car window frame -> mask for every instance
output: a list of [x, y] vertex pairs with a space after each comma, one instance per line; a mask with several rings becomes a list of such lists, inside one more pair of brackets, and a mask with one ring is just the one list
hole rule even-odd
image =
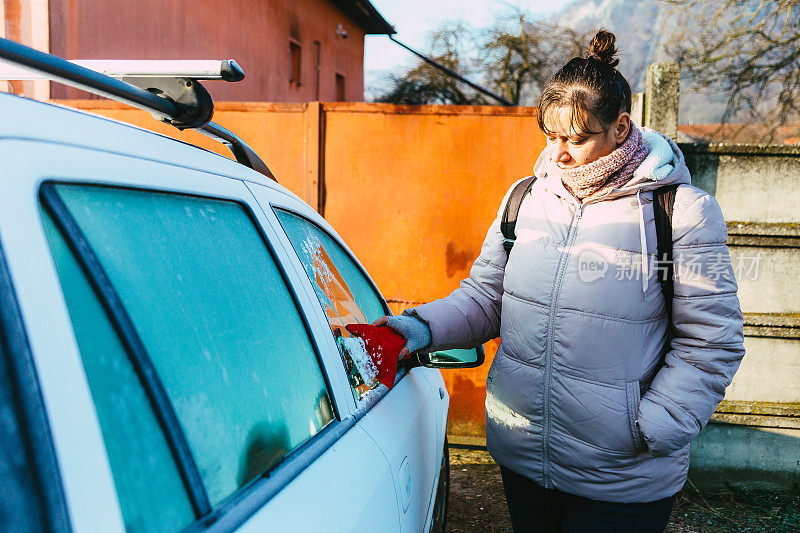
[[[241, 176], [241, 168], [231, 163], [231, 175], [202, 171], [176, 162], [164, 163], [169, 153], [157, 160], [88, 147], [25, 139], [0, 140], [0, 154], [5, 154], [16, 179], [4, 183], [10, 198], [16, 198], [16, 205], [0, 217], [6, 221], [0, 236], [11, 235], [16, 252], [9, 270], [20, 277], [21, 299], [27, 294], [40, 294], [47, 286], [49, 299], [25, 298], [21, 312], [31, 334], [33, 361], [45, 365], [42, 384], [46, 404], [52, 405], [46, 414], [53, 427], [57, 460], [67, 459], [61, 470], [68, 510], [75, 528], [81, 529], [90, 523], [116, 529], [124, 527], [94, 403], [91, 397], [69, 315], [41, 219], [38, 189], [45, 182], [132, 188], [172, 194], [198, 196], [236, 202], [245, 208], [289, 289], [314, 351], [333, 405], [334, 420], [292, 451], [266, 476], [256, 478], [208, 513], [186, 526], [190, 530], [230, 531], [246, 521], [354, 425], [347, 402], [350, 392], [341, 386], [338, 366], [319, 342], [321, 326], [313, 323], [316, 299], [311, 299], [302, 289], [305, 278], [286, 266], [288, 254], [277, 242], [280, 234], [276, 233], [245, 184], [249, 179], [263, 183], [262, 176]], [[60, 409], [51, 408], [70, 397], [52, 359], [52, 351], [57, 343], [61, 357], [68, 357], [71, 376], [76, 370], [82, 375], [70, 387], [79, 389], [82, 434], [78, 434]], [[102, 483], [89, 483], [72, 460], [86, 438], [99, 453], [93, 462]], [[34, 260], [42, 262], [34, 269], [40, 279], [26, 272], [25, 262], [30, 260], [20, 247], [31, 238], [35, 249]], [[33, 222], [29, 229], [14, 228], [14, 216]], [[102, 522], [97, 522], [97, 505], [103, 502]], [[30, 157], [44, 150], [48, 151], [48, 158]], [[57, 323], [55, 336], [49, 334], [54, 319]], [[105, 494], [98, 499], [100, 486]]]

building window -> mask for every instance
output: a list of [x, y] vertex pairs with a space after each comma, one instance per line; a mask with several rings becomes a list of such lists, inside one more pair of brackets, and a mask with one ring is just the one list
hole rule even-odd
[[301, 51], [302, 49], [300, 44], [291, 40], [289, 44], [290, 59], [289, 78], [290, 84], [295, 84], [298, 86], [302, 85], [301, 80]]
[[342, 74], [336, 73], [336, 85], [335, 89], [336, 89], [335, 99], [340, 102], [345, 101], [345, 78]]

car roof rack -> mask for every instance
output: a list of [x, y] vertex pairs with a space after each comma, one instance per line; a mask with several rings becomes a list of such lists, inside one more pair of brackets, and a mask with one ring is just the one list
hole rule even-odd
[[[238, 82], [245, 78], [244, 72], [234, 60], [104, 60], [90, 59], [88, 60], [68, 60], [69, 62], [112, 77], [122, 79], [129, 77], [140, 78], [189, 78], [195, 80], [220, 80], [232, 82]], [[4, 79], [25, 80], [50, 79], [50, 75], [21, 66], [9, 63], [0, 64], [0, 76]]]
[[216, 79], [233, 82], [244, 79], [244, 73], [235, 61], [189, 60], [185, 61], [85, 60], [70, 61], [34, 49], [8, 39], [0, 38], [0, 59], [11, 65], [0, 65], [0, 79], [16, 80], [25, 79], [49, 79], [150, 112], [154, 117], [179, 129], [195, 129], [224, 144], [231, 150], [237, 162], [257, 171], [273, 180], [277, 181], [263, 160], [240, 138], [232, 132], [212, 122], [213, 102], [208, 92], [197, 80], [204, 79]]

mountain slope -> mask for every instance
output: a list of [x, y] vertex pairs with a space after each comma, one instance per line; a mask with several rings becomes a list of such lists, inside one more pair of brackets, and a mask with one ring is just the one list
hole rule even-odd
[[[602, 28], [615, 33], [620, 61], [619, 69], [631, 85], [633, 92], [644, 92], [647, 66], [654, 62], [669, 60], [666, 45], [675, 29], [675, 23], [671, 23], [668, 5], [658, 0], [573, 0], [559, 12], [551, 16], [547, 20], [565, 27], [586, 31], [596, 31]], [[711, 94], [699, 94], [689, 89], [690, 84], [684, 80], [681, 85], [680, 123], [709, 123], [719, 121], [724, 109], [725, 95]], [[690, 28], [686, 31], [706, 31], [701, 28]]]

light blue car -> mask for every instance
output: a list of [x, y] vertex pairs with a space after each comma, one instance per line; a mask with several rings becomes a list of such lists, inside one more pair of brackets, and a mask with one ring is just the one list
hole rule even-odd
[[[446, 436], [448, 394], [437, 367], [475, 366], [484, 360], [480, 351], [418, 356], [401, 370], [391, 391], [377, 381], [369, 358], [343, 328], [347, 323], [372, 321], [390, 311], [371, 279], [338, 235], [312, 208], [264, 174], [270, 172], [236, 136], [210, 123], [195, 124], [232, 145], [239, 162], [126, 124], [2, 93], [0, 105], [0, 333], [0, 531], [153, 532], [184, 531], [441, 531], [446, 514], [448, 475]], [[65, 61], [26, 50], [21, 65]], [[25, 48], [2, 40], [3, 57]], [[125, 102], [142, 96], [132, 89]]]

